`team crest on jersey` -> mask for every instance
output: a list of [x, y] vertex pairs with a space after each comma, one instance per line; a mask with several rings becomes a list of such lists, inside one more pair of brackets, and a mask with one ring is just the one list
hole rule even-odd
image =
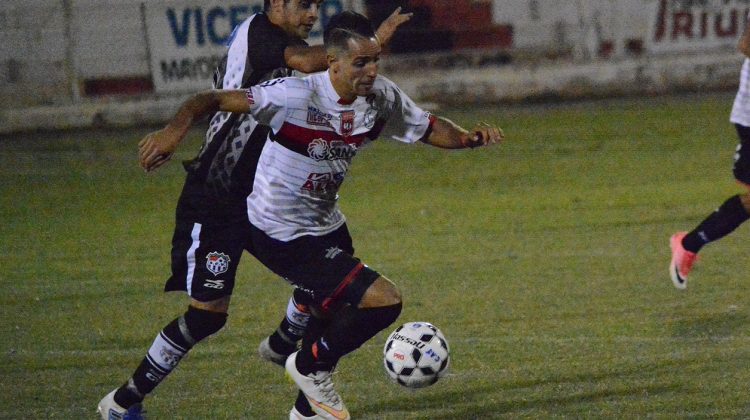
[[207, 258], [206, 266], [209, 271], [216, 276], [223, 273], [227, 271], [229, 267], [230, 259], [226, 254], [217, 252], [212, 252], [207, 255], [206, 260]]
[[349, 136], [353, 133], [354, 129], [354, 123], [355, 111], [351, 110], [341, 112], [341, 128], [340, 126], [341, 135], [345, 137]]

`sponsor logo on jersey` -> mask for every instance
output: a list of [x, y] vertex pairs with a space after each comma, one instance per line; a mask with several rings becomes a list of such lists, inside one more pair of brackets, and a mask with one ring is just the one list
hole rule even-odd
[[251, 90], [252, 89], [245, 89], [246, 96], [248, 104], [249, 105], [251, 106], [255, 104], [253, 94]]
[[307, 119], [307, 123], [311, 125], [318, 126], [322, 126], [331, 127], [329, 122], [333, 117], [331, 114], [325, 113], [316, 108], [312, 106], [308, 106]]
[[202, 285], [205, 287], [211, 288], [215, 289], [220, 290], [224, 288], [224, 280], [220, 279], [206, 279], [204, 284]]
[[340, 113], [341, 119], [341, 127], [340, 125], [341, 136], [345, 137], [349, 136], [353, 133], [354, 129], [354, 121], [355, 113], [352, 109], [347, 111], [344, 111]]
[[215, 276], [223, 273], [227, 271], [229, 267], [230, 259], [226, 254], [218, 252], [210, 252], [206, 257], [207, 260], [206, 265], [207, 269]]
[[343, 172], [336, 173], [310, 173], [306, 181], [301, 188], [304, 191], [319, 193], [328, 192], [333, 192], [337, 191], [343, 181], [345, 173]]
[[308, 146], [308, 155], [313, 159], [317, 161], [327, 160], [329, 146], [325, 140], [318, 138], [320, 139], [313, 139]]
[[312, 140], [309, 144], [307, 150], [309, 156], [316, 161], [350, 159], [356, 155], [357, 151], [357, 146], [354, 144], [347, 144], [346, 142], [339, 140], [334, 140], [329, 142], [321, 138]]

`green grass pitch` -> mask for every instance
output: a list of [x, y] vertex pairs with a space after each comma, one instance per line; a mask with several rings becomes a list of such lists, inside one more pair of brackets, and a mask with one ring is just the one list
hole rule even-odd
[[[491, 149], [453, 152], [380, 140], [358, 156], [340, 194], [358, 252], [365, 262], [394, 280], [403, 290], [405, 306], [399, 322], [426, 320], [441, 327], [453, 349], [451, 374], [430, 388], [412, 392], [389, 382], [381, 365], [382, 346], [390, 328], [341, 362], [335, 380], [355, 419], [454, 419], [578, 417], [611, 418], [750, 417], [750, 314], [746, 226], [705, 250], [685, 292], [674, 289], [667, 275], [670, 233], [690, 229], [738, 190], [730, 172], [736, 135], [728, 120], [732, 94], [693, 95], [584, 103], [444, 110], [443, 114], [466, 126], [481, 120], [499, 124], [506, 131], [507, 143]], [[167, 275], [174, 209], [184, 175], [179, 161], [193, 156], [201, 140], [201, 129], [193, 132], [172, 163], [148, 176], [136, 166], [136, 144], [146, 128], [11, 136], [0, 139], [0, 419], [94, 419], [97, 400], [127, 379], [161, 327], [185, 310], [185, 295], [160, 292]], [[154, 419], [286, 419], [297, 392], [278, 368], [258, 360], [256, 344], [277, 326], [291, 289], [249, 256], [244, 256], [226, 330], [196, 347], [145, 403]]]

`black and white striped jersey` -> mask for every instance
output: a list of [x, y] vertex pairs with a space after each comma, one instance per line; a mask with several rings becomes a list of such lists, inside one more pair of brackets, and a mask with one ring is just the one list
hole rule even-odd
[[368, 97], [358, 97], [353, 103], [343, 103], [334, 89], [328, 71], [301, 78], [292, 77], [272, 80], [253, 87], [247, 91], [251, 114], [258, 122], [269, 125], [272, 130], [259, 158], [251, 194], [247, 198], [248, 219], [255, 226], [274, 239], [288, 241], [303, 235], [326, 235], [344, 224], [345, 219], [337, 204], [339, 188], [344, 180], [352, 160], [358, 151], [369, 142], [381, 136], [412, 144], [425, 136], [434, 119], [430, 114], [419, 107], [392, 82], [379, 75]]
[[750, 59], [746, 58], [745, 59], [741, 69], [739, 88], [734, 101], [730, 117], [730, 121], [733, 123], [742, 125], [746, 127], [750, 127]]
[[[257, 160], [268, 133], [268, 127], [259, 125], [251, 115], [217, 112], [210, 120], [204, 143], [197, 157], [185, 164], [188, 174], [187, 183], [197, 196], [204, 194], [212, 200], [244, 206], [244, 200], [251, 190]], [[248, 88], [265, 80], [291, 75], [293, 70], [287, 67], [284, 57], [285, 47], [292, 45], [306, 45], [304, 41], [289, 36], [280, 28], [272, 24], [264, 13], [256, 13], [235, 28], [228, 43], [228, 50], [214, 77], [214, 89], [231, 89]]]

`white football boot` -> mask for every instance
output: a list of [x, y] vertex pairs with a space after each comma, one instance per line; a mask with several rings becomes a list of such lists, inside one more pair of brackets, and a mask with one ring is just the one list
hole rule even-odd
[[114, 401], [114, 396], [117, 389], [115, 389], [104, 397], [98, 404], [97, 411], [103, 420], [145, 420], [144, 412], [141, 404], [136, 404], [127, 409], [122, 407]]
[[319, 371], [306, 375], [299, 372], [296, 367], [296, 358], [298, 351], [290, 355], [286, 361], [286, 370], [288, 375], [297, 385], [304, 394], [308, 401], [312, 409], [320, 418], [328, 420], [349, 420], [351, 417], [340, 396], [335, 390], [333, 384], [331, 371]]

